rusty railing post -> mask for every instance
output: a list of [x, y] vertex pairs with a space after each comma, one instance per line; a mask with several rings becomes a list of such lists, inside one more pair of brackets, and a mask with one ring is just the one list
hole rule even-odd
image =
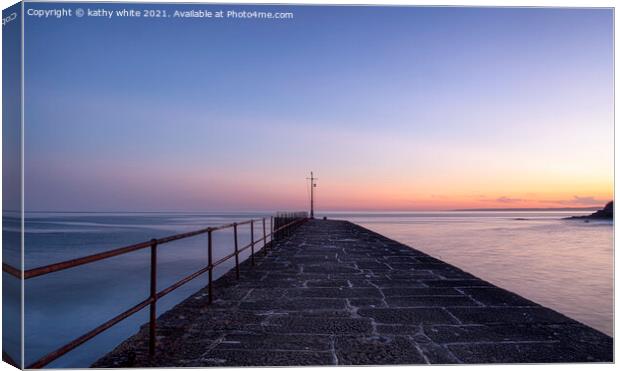
[[237, 227], [237, 223], [233, 223], [234, 233], [234, 242], [235, 256], [236, 274], [236, 278], [239, 279], [240, 277], [239, 257], [238, 246], [238, 238]]
[[293, 214], [290, 214], [287, 223], [288, 224], [287, 231], [287, 237], [290, 237], [292, 232], [294, 218]]
[[254, 254], [254, 220], [251, 220], [250, 223], [251, 232], [250, 230], [251, 242], [251, 261], [253, 267], [255, 265]]
[[150, 302], [149, 325], [149, 355], [153, 357], [155, 353], [156, 337], [156, 314], [157, 292], [157, 240], [153, 239], [151, 240], [150, 285], [150, 296], [151, 302]]
[[273, 216], [270, 216], [270, 231], [271, 229], [270, 237], [270, 241], [273, 248], [274, 234], [274, 220]]
[[262, 220], [263, 238], [263, 245], [264, 255], [268, 254], [267, 253], [267, 243], [265, 218], [263, 216]]
[[213, 268], [212, 245], [212, 231], [210, 228], [208, 231], [208, 295], [209, 293], [208, 303], [210, 304], [212, 303], [213, 295], [213, 289], [212, 285], [213, 281]]

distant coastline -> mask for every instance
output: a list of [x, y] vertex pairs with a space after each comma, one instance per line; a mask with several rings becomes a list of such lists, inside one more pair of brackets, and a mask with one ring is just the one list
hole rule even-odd
[[519, 211], [526, 211], [530, 212], [535, 211], [595, 211], [599, 209], [599, 206], [593, 206], [591, 207], [575, 207], [553, 208], [480, 208], [466, 209], [462, 209], [446, 210], [449, 211], [512, 211], [510, 212]]

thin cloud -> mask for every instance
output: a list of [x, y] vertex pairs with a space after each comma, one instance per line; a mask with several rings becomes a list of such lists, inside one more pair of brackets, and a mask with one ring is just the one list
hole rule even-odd
[[495, 201], [502, 203], [510, 203], [521, 202], [525, 200], [518, 198], [511, 198], [504, 196], [497, 198]]
[[509, 203], [514, 203], [526, 201], [526, 200], [519, 198], [513, 198], [505, 196], [501, 196], [501, 197], [493, 199], [481, 199], [481, 201], [490, 202]]
[[597, 199], [591, 196], [586, 196], [582, 197], [578, 196], [574, 196], [573, 199], [568, 200], [550, 201], [546, 201], [550, 203], [555, 203], [565, 205], [580, 205], [584, 206], [599, 205], [604, 205], [608, 200]]

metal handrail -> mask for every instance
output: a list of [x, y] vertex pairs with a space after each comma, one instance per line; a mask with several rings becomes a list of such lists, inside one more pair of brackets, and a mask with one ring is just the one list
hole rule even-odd
[[[150, 289], [148, 298], [77, 338], [57, 349], [45, 355], [25, 368], [41, 368], [118, 323], [148, 306], [150, 307], [149, 320], [149, 353], [152, 357], [155, 353], [156, 337], [156, 304], [158, 300], [179, 287], [199, 276], [208, 272], [208, 299], [209, 305], [213, 300], [213, 269], [231, 258], [235, 257], [236, 278], [239, 279], [239, 254], [249, 248], [252, 250], [250, 255], [252, 267], [255, 263], [254, 258], [254, 249], [257, 243], [262, 241], [265, 255], [268, 245], [266, 239], [270, 238], [270, 244], [281, 237], [289, 235], [294, 227], [308, 220], [306, 213], [278, 213], [275, 217], [271, 216], [271, 233], [266, 232], [266, 218], [254, 219], [187, 232], [117, 248], [112, 250], [22, 271], [4, 262], [2, 271], [20, 279], [28, 279], [95, 262], [147, 248], [151, 248], [150, 261]], [[157, 247], [162, 244], [207, 233], [208, 239], [208, 265], [187, 276], [158, 292], [157, 287]], [[233, 227], [235, 251], [214, 262], [212, 254], [213, 246], [212, 236], [213, 232]], [[250, 224], [250, 243], [242, 248], [238, 248], [238, 226]], [[254, 240], [254, 222], [262, 221], [263, 236]]]

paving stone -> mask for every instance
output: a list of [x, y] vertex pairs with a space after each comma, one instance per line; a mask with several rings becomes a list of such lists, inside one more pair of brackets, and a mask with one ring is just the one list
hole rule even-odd
[[199, 359], [184, 366], [189, 367], [196, 367], [213, 366], [217, 367], [232, 366], [284, 366], [297, 365], [301, 366], [310, 365], [334, 365], [333, 356], [331, 352], [319, 352], [309, 351], [305, 352], [295, 351], [268, 351], [260, 350], [256, 351], [240, 350], [212, 350]]
[[176, 345], [168, 343], [165, 349], [163, 349], [156, 355], [161, 359], [175, 358], [186, 359], [193, 359], [201, 357], [204, 354], [215, 344], [215, 341], [211, 342], [207, 342], [202, 339], [199, 341], [178, 341]]
[[231, 334], [227, 335], [220, 341], [214, 349], [219, 350], [226, 349], [231, 350], [235, 349], [258, 350], [286, 350], [309, 351], [314, 351], [318, 352], [325, 351], [330, 351], [332, 342], [330, 336], [305, 336], [261, 333], [259, 334]]
[[404, 254], [400, 253], [396, 255], [386, 256], [384, 258], [385, 261], [390, 262], [398, 263], [409, 262], [413, 263], [418, 261], [417, 258], [415, 254]]
[[301, 310], [324, 309], [343, 309], [346, 307], [346, 303], [343, 299], [321, 298], [314, 298], [312, 299], [307, 299], [291, 300], [287, 299], [281, 300], [271, 300], [249, 301], [242, 302], [239, 307], [240, 309], [257, 311], [272, 310], [289, 310], [296, 311]]
[[413, 280], [403, 280], [381, 279], [372, 279], [372, 278], [368, 280], [372, 284], [380, 288], [420, 288], [427, 287], [427, 285], [421, 281]]
[[374, 287], [367, 279], [357, 278], [352, 277], [347, 280], [351, 286], [351, 287], [356, 288], [370, 288]]
[[293, 316], [302, 316], [306, 318], [311, 318], [315, 317], [320, 318], [335, 318], [339, 317], [344, 318], [351, 318], [352, 313], [349, 308], [342, 310], [316, 309], [293, 311], [281, 311], [276, 310], [268, 312], [263, 313], [270, 318], [262, 324], [267, 325], [271, 322], [274, 321], [278, 318], [289, 318]]
[[572, 324], [570, 325], [548, 325], [544, 327], [551, 332], [551, 336], [558, 340], [561, 344], [570, 346], [576, 354], [586, 354], [598, 361], [612, 361], [613, 347], [613, 339], [606, 335], [581, 324]]
[[370, 320], [366, 318], [350, 318], [328, 317], [299, 317], [279, 318], [275, 320], [265, 329], [270, 332], [283, 333], [323, 334], [363, 334], [372, 332], [372, 326]]
[[244, 282], [243, 285], [248, 288], [262, 288], [266, 287], [287, 289], [288, 288], [294, 288], [303, 287], [303, 281], [294, 280], [293, 278], [288, 280], [268, 280], [258, 281]]
[[359, 269], [352, 267], [341, 266], [335, 265], [309, 265], [304, 267], [304, 272], [309, 273], [322, 273], [326, 274], [335, 273], [359, 273]]
[[428, 363], [435, 364], [450, 364], [461, 363], [459, 359], [455, 357], [451, 351], [445, 346], [437, 344], [430, 340], [429, 338], [422, 334], [417, 334], [412, 336], [412, 339], [415, 343], [417, 347], [424, 356]]
[[388, 278], [394, 280], [438, 280], [448, 278], [446, 277], [440, 276], [436, 273], [432, 271], [426, 270], [404, 271], [391, 270], [387, 275]]
[[300, 289], [296, 289], [288, 290], [288, 297], [321, 298], [373, 298], [371, 297], [380, 298], [383, 296], [377, 288], [304, 288]]
[[387, 304], [391, 307], [451, 307], [455, 306], [462, 307], [478, 307], [481, 305], [466, 296], [413, 296], [411, 297], [390, 297], [386, 298]]
[[355, 266], [359, 269], [376, 270], [382, 270], [387, 271], [392, 269], [387, 265], [383, 263], [375, 262], [357, 262]]
[[405, 337], [386, 337], [382, 336], [362, 337], [337, 336], [335, 343], [335, 349], [339, 365], [373, 365], [396, 364], [422, 364], [426, 363], [424, 358], [411, 340]]
[[436, 288], [404, 287], [400, 287], [396, 288], [385, 288], [381, 289], [382, 293], [387, 297], [400, 296], [462, 296], [463, 294], [459, 291], [453, 288]]
[[422, 256], [424, 257], [420, 257], [416, 258], [416, 261], [424, 263], [428, 263], [441, 264], [445, 266], [445, 263], [442, 261], [436, 258], [429, 256]]
[[247, 301], [266, 300], [264, 299], [276, 300], [284, 297], [285, 293], [286, 293], [286, 289], [278, 288], [255, 288], [250, 291], [242, 298]]
[[465, 287], [492, 287], [492, 285], [485, 281], [477, 279], [452, 280], [451, 280], [445, 279], [447, 280], [423, 280], [419, 281], [430, 287], [454, 287], [458, 288]]
[[321, 280], [326, 278], [324, 274], [311, 274], [307, 273], [299, 274], [301, 273], [293, 274], [285, 274], [278, 272], [273, 272], [266, 274], [262, 281], [266, 283], [270, 283], [274, 281], [293, 281], [299, 283], [304, 281], [315, 280]]
[[461, 291], [470, 296], [477, 301], [489, 306], [537, 306], [537, 304], [509, 291], [498, 288], [490, 288], [462, 288]]
[[325, 279], [321, 279], [319, 280], [312, 280], [306, 281], [306, 286], [311, 287], [319, 287], [340, 288], [348, 288], [350, 285], [348, 280], [344, 279], [333, 280]]
[[[266, 318], [262, 315], [256, 312], [236, 310], [238, 311], [208, 311], [202, 316], [195, 319], [191, 327], [206, 332], [220, 331], [239, 330], [239, 329], [254, 330]], [[174, 321], [171, 325], [174, 326]]]
[[393, 261], [389, 263], [390, 267], [395, 270], [410, 271], [428, 269], [427, 266], [432, 268], [437, 266], [439, 267], [443, 267], [443, 265], [438, 265], [422, 263], [410, 262], [399, 262]]
[[387, 324], [400, 324], [411, 325], [424, 324], [449, 324], [456, 323], [453, 317], [448, 314], [444, 309], [438, 308], [372, 308], [374, 309], [365, 308], [358, 310], [358, 314], [363, 317], [368, 317], [373, 318], [375, 322]]
[[441, 269], [435, 268], [430, 271], [437, 276], [442, 279], [476, 279], [476, 277], [470, 274], [459, 269]]
[[440, 344], [453, 343], [495, 342], [536, 341], [554, 341], [556, 339], [548, 329], [539, 325], [511, 324], [507, 325], [502, 324], [498, 325], [470, 325], [448, 326], [435, 325], [431, 326], [424, 326], [424, 333], [433, 341]]
[[376, 332], [383, 335], [408, 335], [408, 336], [420, 333], [422, 331], [420, 325], [414, 325], [392, 324], [388, 325], [384, 324], [376, 324]]
[[[334, 273], [328, 274], [325, 278], [333, 280], [338, 280], [343, 279], [360, 281], [365, 280], [372, 278], [376, 278], [380, 277], [380, 273], [374, 272], [370, 272], [358, 271], [360, 272], [347, 274], [339, 273]], [[371, 285], [365, 287], [375, 287]]]
[[446, 263], [436, 262], [419, 262], [413, 264], [413, 268], [417, 270], [429, 270], [435, 272], [443, 272], [452, 271], [454, 272], [458, 270], [458, 268], [451, 266], [444, 264]]
[[453, 354], [465, 363], [533, 363], [574, 362], [610, 362], [612, 359], [610, 354], [602, 358], [597, 354], [580, 352], [576, 352], [573, 346], [555, 343], [479, 343], [475, 344], [447, 345]]
[[546, 308], [538, 307], [531, 308], [517, 307], [502, 308], [496, 307], [487, 307], [485, 308], [448, 308], [447, 310], [460, 320], [462, 323], [469, 324], [517, 323], [537, 323], [541, 324], [548, 323], [572, 323], [574, 321], [558, 313]]
[[381, 307], [386, 307], [386, 304], [384, 300], [380, 298], [352, 298], [348, 300], [351, 306], [356, 307], [363, 307], [361, 308], [368, 307], [372, 308]]
[[595, 344], [608, 345], [613, 343], [613, 339], [610, 337], [585, 325], [577, 323], [573, 323], [569, 325], [557, 324], [542, 325], [542, 327], [549, 331], [554, 338], [561, 341], [565, 341], [576, 344], [579, 343]]

